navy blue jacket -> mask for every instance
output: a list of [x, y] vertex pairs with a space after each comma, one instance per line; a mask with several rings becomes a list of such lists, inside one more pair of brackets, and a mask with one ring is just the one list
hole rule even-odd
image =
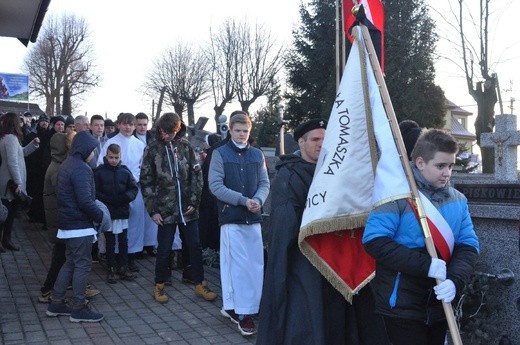
[[93, 222], [101, 223], [103, 217], [103, 213], [100, 208], [96, 205], [95, 200], [96, 196], [94, 178], [92, 170], [85, 161], [97, 146], [97, 140], [87, 131], [79, 133], [75, 136], [70, 150], [69, 155], [61, 165], [58, 174], [57, 196], [58, 204], [58, 228], [62, 230], [72, 230], [89, 228], [93, 227]]
[[99, 166], [94, 172], [94, 176], [96, 189], [96, 198], [106, 205], [110, 213], [111, 219], [129, 219], [129, 203], [136, 198], [138, 191], [138, 186], [132, 174], [128, 168], [120, 163], [114, 167], [109, 164], [104, 157], [104, 164]]

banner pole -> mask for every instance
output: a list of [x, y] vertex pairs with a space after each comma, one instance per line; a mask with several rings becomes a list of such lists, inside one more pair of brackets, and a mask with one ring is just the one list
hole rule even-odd
[[341, 69], [340, 72], [342, 76], [345, 68], [346, 62], [346, 41], [345, 26], [344, 5], [343, 0], [341, 0], [340, 4], [339, 15], [340, 21], [341, 53], [341, 66], [340, 64]]
[[279, 118], [279, 127], [280, 125], [279, 132], [279, 156], [285, 155], [285, 127], [286, 123], [283, 118], [284, 111], [284, 107], [281, 105], [279, 105], [276, 107]]
[[[412, 170], [407, 158], [406, 149], [400, 132], [395, 114], [375, 50], [368, 30], [366, 26], [360, 25], [362, 34], [368, 53], [371, 65], [377, 82], [380, 89], [383, 104], [385, 108], [391, 129], [401, 160], [411, 191], [412, 196], [412, 200], [416, 206], [419, 216], [420, 223], [424, 234], [426, 249], [432, 258], [438, 258], [437, 254], [426, 218]], [[442, 303], [446, 317], [452, 341], [454, 345], [462, 345], [460, 334], [451, 303], [446, 303]], [[443, 282], [437, 279], [435, 283], [439, 284]]]
[[340, 82], [341, 81], [340, 66], [340, 32], [339, 32], [341, 29], [339, 12], [340, 10], [339, 5], [339, 1], [343, 1], [341, 0], [336, 0], [336, 5], [335, 30], [336, 34], [335, 41], [335, 57], [336, 79], [336, 92], [339, 88]]

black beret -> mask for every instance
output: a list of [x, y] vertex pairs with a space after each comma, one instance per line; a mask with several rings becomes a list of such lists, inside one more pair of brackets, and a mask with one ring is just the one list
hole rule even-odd
[[326, 129], [327, 125], [327, 121], [323, 119], [311, 119], [297, 126], [294, 132], [293, 136], [295, 141], [298, 141], [303, 135], [312, 130], [320, 128]]
[[110, 119], [106, 119], [104, 122], [104, 126], [106, 127], [107, 126], [115, 126], [114, 122], [112, 122], [114, 121]]
[[422, 130], [416, 122], [411, 120], [405, 120], [401, 122], [400, 121], [399, 126], [400, 130], [407, 153], [408, 159], [411, 160], [411, 154], [420, 135]]

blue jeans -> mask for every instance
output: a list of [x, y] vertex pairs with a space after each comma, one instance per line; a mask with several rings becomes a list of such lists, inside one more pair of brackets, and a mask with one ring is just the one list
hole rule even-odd
[[183, 246], [187, 246], [189, 254], [192, 274], [196, 284], [200, 284], [204, 279], [204, 274], [202, 262], [202, 252], [199, 237], [198, 221], [194, 220], [186, 223], [186, 226], [181, 223], [177, 224], [166, 224], [158, 227], [157, 238], [158, 243], [155, 270], [155, 283], [164, 283], [170, 278], [169, 265], [169, 256], [171, 251], [176, 228], [178, 226], [183, 237]]
[[65, 239], [66, 251], [66, 260], [61, 268], [54, 286], [54, 290], [52, 295], [52, 299], [57, 301], [65, 298], [66, 291], [70, 281], [72, 281], [73, 294], [72, 301], [73, 307], [82, 307], [85, 303], [85, 291], [87, 286], [88, 276], [91, 270], [92, 262], [92, 258], [91, 254], [93, 241], [93, 236], [87, 236], [75, 238]]

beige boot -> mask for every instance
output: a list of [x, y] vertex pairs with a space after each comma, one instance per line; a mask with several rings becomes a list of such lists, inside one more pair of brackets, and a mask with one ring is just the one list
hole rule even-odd
[[165, 284], [163, 283], [156, 283], [154, 289], [154, 299], [159, 303], [164, 304], [168, 302], [168, 297], [165, 291]]
[[99, 294], [100, 294], [100, 290], [88, 287], [87, 287], [85, 291], [85, 297], [87, 298], [91, 298]]
[[207, 285], [207, 283], [202, 282], [202, 283], [195, 286], [195, 294], [200, 297], [204, 298], [207, 301], [212, 301], [216, 299], [217, 295], [217, 294], [211, 291]]

